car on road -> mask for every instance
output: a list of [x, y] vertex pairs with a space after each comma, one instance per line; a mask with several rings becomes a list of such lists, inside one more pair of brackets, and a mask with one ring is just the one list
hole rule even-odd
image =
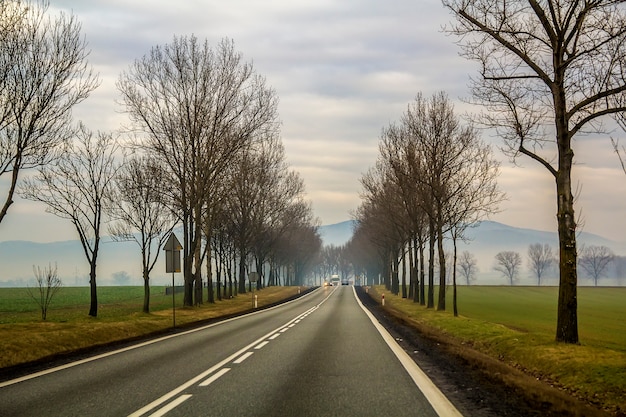
[[341, 284], [344, 285], [349, 285], [349, 280], [347, 278], [343, 278], [341, 281]]

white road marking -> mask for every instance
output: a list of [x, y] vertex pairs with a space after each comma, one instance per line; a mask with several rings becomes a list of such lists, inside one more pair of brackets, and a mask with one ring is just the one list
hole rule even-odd
[[288, 326], [287, 328], [284, 328], [279, 331], [282, 333], [283, 333], [289, 330]]
[[193, 396], [189, 394], [187, 394], [179, 397], [178, 398], [156, 412], [150, 415], [150, 417], [161, 417], [191, 397]]
[[264, 347], [265, 346], [270, 342], [267, 341], [263, 341], [263, 342], [254, 347], [254, 349], [258, 350]]
[[217, 372], [209, 378], [207, 379], [203, 382], [198, 385], [200, 386], [207, 386], [209, 385], [231, 370], [229, 369], [231, 368], [223, 368]]
[[280, 336], [280, 333], [277, 333], [275, 334], [268, 338], [271, 340], [273, 340]]
[[235, 364], [240, 364], [252, 355], [255, 352], [249, 351], [233, 362]]
[[[278, 331], [278, 329], [284, 329], [280, 332], [288, 330], [287, 326], [300, 317], [298, 316], [273, 330], [233, 354], [202, 373], [169, 392], [133, 413], [128, 416], [131, 417], [138, 417], [142, 416], [153, 409], [177, 395], [184, 390], [202, 380], [217, 370], [221, 368], [226, 364], [234, 360]], [[325, 298], [316, 306], [308, 310], [306, 313], [313, 311], [326, 301], [330, 296], [330, 294]]]
[[414, 382], [424, 395], [438, 415], [442, 417], [464, 417], [419, 367], [413, 360], [400, 346], [387, 331], [363, 305], [357, 296], [356, 291], [353, 286], [353, 293], [359, 305], [369, 318], [392, 351], [399, 360]]

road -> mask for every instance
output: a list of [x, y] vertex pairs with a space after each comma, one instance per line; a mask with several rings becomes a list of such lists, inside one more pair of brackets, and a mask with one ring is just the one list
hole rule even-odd
[[319, 289], [284, 305], [200, 328], [174, 334], [9, 381], [0, 382], [0, 416], [289, 416], [459, 416], [461, 415], [362, 306], [351, 285]]

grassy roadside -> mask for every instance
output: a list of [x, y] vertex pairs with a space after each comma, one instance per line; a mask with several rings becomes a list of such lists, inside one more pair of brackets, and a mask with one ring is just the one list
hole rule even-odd
[[[99, 312], [96, 318], [88, 316], [89, 298], [84, 289], [64, 288], [59, 295], [59, 299], [54, 299], [47, 321], [41, 321], [38, 313], [21, 289], [1, 289], [0, 294], [4, 295], [0, 302], [0, 369], [42, 359], [51, 356], [66, 353], [93, 346], [141, 336], [172, 328], [172, 298], [159, 290], [151, 296], [151, 313], [147, 314], [141, 313], [142, 299], [142, 289], [136, 288], [113, 287], [109, 288], [103, 287], [99, 292]], [[206, 303], [197, 307], [182, 307], [182, 295], [177, 295], [176, 322], [177, 327], [199, 321], [249, 310], [252, 306], [252, 294], [243, 294], [236, 297], [211, 304]], [[294, 296], [300, 291], [300, 287], [269, 287], [255, 292], [258, 296], [258, 308]]]
[[[380, 302], [381, 294], [385, 294], [385, 308], [421, 330], [429, 332], [431, 337], [446, 340], [451, 349], [471, 363], [481, 360], [477, 352], [495, 360], [500, 364], [524, 373], [545, 386], [559, 390], [614, 415], [623, 415], [626, 410], [626, 322], [624, 318], [624, 301], [626, 289], [581, 289], [579, 296], [579, 328], [581, 345], [567, 345], [554, 342], [554, 326], [556, 322], [556, 288], [514, 287], [459, 287], [460, 317], [455, 318], [450, 311], [434, 311], [397, 296], [392, 295], [381, 286], [370, 288], [370, 294]], [[510, 380], [514, 374], [494, 367], [493, 371], [505, 383], [518, 383]], [[451, 310], [452, 303], [448, 297], [447, 306]]]

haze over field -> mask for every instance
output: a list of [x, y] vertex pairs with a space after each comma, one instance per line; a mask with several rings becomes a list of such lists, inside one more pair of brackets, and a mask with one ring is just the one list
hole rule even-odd
[[[78, 240], [72, 240], [48, 243], [42, 243], [23, 241], [10, 241], [0, 242], [0, 263], [3, 267], [0, 277], [0, 286], [26, 286], [33, 278], [33, 265], [42, 267], [57, 264], [59, 274], [65, 286], [79, 286], [88, 285], [88, 266]], [[528, 271], [526, 255], [529, 245], [535, 243], [547, 243], [557, 249], [557, 233], [511, 227], [497, 222], [486, 221], [474, 228], [469, 229], [467, 233], [469, 240], [465, 243], [459, 243], [458, 252], [466, 250], [477, 256], [479, 270], [476, 281], [472, 284], [485, 285], [507, 285], [507, 281], [493, 271], [494, 257], [500, 251], [507, 250], [519, 252], [523, 260], [522, 270], [518, 285], [535, 285], [536, 281]], [[98, 281], [100, 285], [141, 285], [140, 260], [138, 246], [133, 242], [114, 242], [105, 237], [98, 265]], [[351, 238], [353, 221], [344, 221], [336, 224], [321, 226], [319, 231], [325, 245], [341, 246]], [[604, 245], [610, 248], [618, 255], [626, 256], [626, 242], [616, 242], [593, 234], [581, 233], [579, 243], [590, 245]], [[171, 274], [164, 274], [165, 260], [161, 255], [151, 279], [151, 285], [166, 285], [171, 283]], [[620, 280], [604, 278], [600, 280], [600, 285], [626, 285], [626, 276], [624, 282]], [[557, 285], [556, 271], [552, 271], [545, 278], [545, 285]], [[580, 285], [592, 285], [592, 282], [581, 275]], [[176, 280], [182, 280], [182, 274], [176, 274]]]

